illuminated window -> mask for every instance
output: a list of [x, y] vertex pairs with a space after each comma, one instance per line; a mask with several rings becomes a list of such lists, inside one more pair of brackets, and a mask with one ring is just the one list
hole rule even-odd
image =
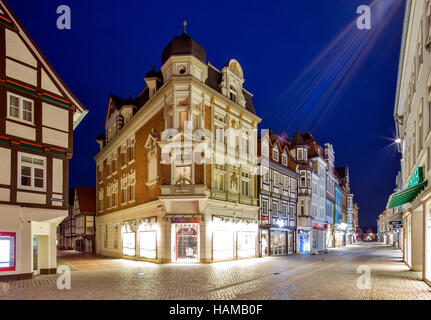
[[185, 166], [176, 166], [175, 171], [176, 169], [176, 184], [190, 184], [192, 183], [192, 179], [191, 166], [189, 165]]
[[141, 257], [149, 259], [156, 259], [156, 244], [157, 242], [156, 231], [143, 231], [139, 233], [140, 258]]
[[128, 256], [134, 256], [136, 255], [135, 246], [135, 232], [124, 232], [123, 235], [123, 255]]
[[16, 267], [16, 233], [0, 232], [0, 271], [14, 271]]
[[186, 111], [181, 111], [179, 112], [180, 128], [182, 130], [184, 130], [186, 126], [186, 121], [188, 121], [188, 112]]

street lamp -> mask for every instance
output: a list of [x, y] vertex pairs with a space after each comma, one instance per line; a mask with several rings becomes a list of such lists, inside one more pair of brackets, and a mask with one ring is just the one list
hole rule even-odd
[[398, 138], [394, 141], [398, 144], [400, 144], [402, 141], [402, 139], [400, 138]]

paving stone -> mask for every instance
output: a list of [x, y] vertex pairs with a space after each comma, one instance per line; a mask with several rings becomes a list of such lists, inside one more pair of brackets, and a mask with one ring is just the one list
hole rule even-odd
[[[236, 299], [268, 299], [275, 300], [298, 299], [350, 299], [354, 300], [373, 299], [422, 299], [431, 300], [431, 288], [420, 279], [420, 275], [409, 270], [401, 260], [401, 253], [393, 248], [377, 244], [361, 244], [341, 248], [331, 249], [329, 253], [318, 255], [295, 255], [284, 257], [273, 257], [217, 263], [205, 265], [196, 264], [192, 265], [175, 264], [159, 265], [149, 263], [119, 259], [109, 259], [85, 255], [62, 256], [58, 263], [71, 266], [71, 290], [58, 290], [57, 285], [58, 275], [42, 276], [29, 280], [7, 282], [8, 290], [0, 290], [0, 299], [65, 299], [69, 300], [94, 299], [117, 299], [121, 300], [138, 299], [152, 300], [159, 299], [176, 299], [185, 300], [206, 299], [213, 300]], [[361, 275], [357, 273], [359, 265], [368, 267], [371, 273], [371, 289], [359, 289], [356, 282]]]

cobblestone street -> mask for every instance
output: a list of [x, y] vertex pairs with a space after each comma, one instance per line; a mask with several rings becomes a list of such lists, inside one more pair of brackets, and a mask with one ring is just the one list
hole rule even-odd
[[[184, 299], [188, 300], [199, 299], [424, 299], [431, 300], [431, 288], [419, 279], [419, 275], [408, 270], [405, 264], [401, 262], [401, 253], [393, 248], [375, 244], [362, 244], [332, 249], [327, 254], [313, 255], [296, 255], [285, 257], [271, 257], [202, 265], [198, 264], [193, 265], [175, 264], [162, 265], [118, 259], [111, 259], [74, 254], [70, 255], [64, 254], [59, 256], [59, 265], [66, 264], [71, 268], [71, 290], [58, 290], [56, 284], [57, 276], [37, 276], [33, 280], [7, 282], [0, 290], [0, 299], [69, 299], [73, 300], [86, 299]], [[364, 265], [371, 269], [371, 289], [357, 289], [357, 279], [362, 275], [357, 272], [358, 267]]]

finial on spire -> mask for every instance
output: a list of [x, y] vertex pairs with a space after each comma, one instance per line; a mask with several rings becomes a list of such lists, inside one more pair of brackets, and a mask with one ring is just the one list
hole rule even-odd
[[187, 22], [185, 19], [183, 22], [184, 32], [184, 34], [186, 34], [186, 30]]
[[155, 67], [155, 64], [156, 63], [152, 62], [152, 69], [154, 72], [155, 68], [154, 70]]

